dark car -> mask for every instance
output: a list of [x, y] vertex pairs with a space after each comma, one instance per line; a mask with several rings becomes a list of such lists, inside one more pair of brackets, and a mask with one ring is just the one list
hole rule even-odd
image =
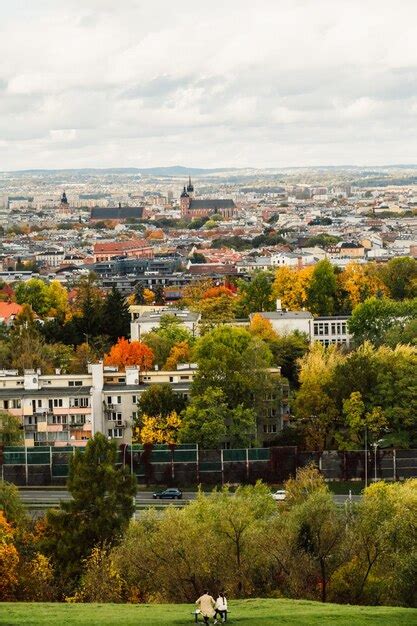
[[153, 496], [154, 499], [182, 499], [182, 493], [179, 489], [175, 488], [169, 488], [163, 491], [154, 493]]

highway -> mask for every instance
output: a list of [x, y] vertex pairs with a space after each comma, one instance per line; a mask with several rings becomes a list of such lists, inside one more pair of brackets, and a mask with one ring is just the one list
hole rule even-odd
[[[51, 508], [55, 508], [59, 506], [60, 501], [69, 501], [71, 497], [67, 490], [63, 489], [49, 488], [20, 488], [19, 491], [21, 499], [28, 509], [35, 511], [42, 511]], [[175, 506], [185, 506], [187, 503], [196, 498], [196, 492], [183, 492], [183, 500], [154, 500], [151, 491], [138, 491], [135, 498], [136, 506], [136, 510], [143, 510], [150, 506], [164, 507], [172, 504]], [[333, 495], [334, 500], [337, 504], [342, 505], [349, 499], [349, 495]], [[355, 502], [360, 501], [361, 496], [352, 494], [351, 499]]]

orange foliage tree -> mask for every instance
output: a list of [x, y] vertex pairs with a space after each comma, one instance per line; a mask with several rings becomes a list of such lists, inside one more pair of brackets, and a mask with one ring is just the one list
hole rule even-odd
[[0, 601], [14, 600], [14, 593], [18, 582], [17, 569], [19, 562], [19, 556], [16, 548], [14, 544], [14, 532], [12, 527], [7, 521], [2, 511], [0, 511]]
[[154, 358], [153, 351], [144, 343], [137, 341], [129, 342], [127, 339], [119, 338], [118, 342], [112, 346], [109, 353], [104, 357], [104, 365], [117, 365], [121, 370], [126, 368], [126, 366], [138, 365], [142, 370], [146, 370], [152, 367]]
[[225, 295], [230, 297], [234, 296], [233, 292], [227, 287], [226, 287], [222, 285], [220, 286], [210, 287], [204, 292], [202, 297], [206, 299], [211, 298], [215, 298], [220, 297]]
[[278, 336], [273, 327], [270, 321], [264, 317], [260, 313], [256, 313], [252, 316], [249, 328], [250, 333], [259, 337], [265, 341], [271, 341], [277, 339]]
[[191, 351], [189, 343], [186, 341], [181, 341], [173, 346], [167, 359], [164, 366], [164, 370], [175, 370], [179, 363], [189, 363], [191, 360]]

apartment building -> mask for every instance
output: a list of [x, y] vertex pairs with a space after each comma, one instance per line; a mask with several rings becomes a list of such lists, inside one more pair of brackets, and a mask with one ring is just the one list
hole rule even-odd
[[[25, 445], [84, 446], [87, 440], [97, 432], [101, 432], [120, 443], [131, 443], [134, 420], [137, 416], [137, 405], [141, 394], [153, 384], [169, 383], [175, 393], [187, 398], [197, 369], [196, 364], [184, 364], [171, 371], [151, 370], [142, 373], [138, 367], [129, 367], [122, 373], [115, 368], [98, 363], [90, 365], [90, 373], [79, 375], [57, 373], [53, 375], [42, 374], [38, 371], [27, 371], [21, 376], [16, 370], [0, 371], [0, 411], [6, 411], [19, 417], [22, 422]], [[288, 389], [280, 377], [280, 368], [270, 368], [275, 384], [262, 401], [260, 406], [256, 437], [264, 445], [270, 445], [289, 419]]]
[[44, 375], [37, 371], [27, 371], [21, 376], [14, 370], [0, 372], [0, 409], [8, 412], [21, 418], [24, 432], [25, 445], [29, 446], [47, 444], [59, 446], [72, 445], [85, 445], [86, 440], [99, 431], [123, 443], [131, 443], [133, 421], [136, 416], [138, 399], [143, 392], [152, 384], [165, 382], [170, 383], [175, 392], [188, 397], [196, 366], [180, 366], [176, 371], [157, 371], [140, 372], [137, 367], [127, 368], [126, 372], [118, 372], [116, 368], [104, 367], [102, 363], [90, 365], [90, 373], [81, 375], [65, 374]]
[[[299, 311], [293, 311], [283, 310], [281, 306], [281, 302], [278, 298], [276, 305], [276, 311], [258, 313], [270, 322], [274, 330], [279, 334], [288, 334], [295, 331], [306, 334], [308, 336], [311, 343], [317, 341], [326, 346], [333, 344], [344, 345], [349, 347], [352, 337], [348, 328], [349, 316], [338, 316], [314, 317], [310, 312], [305, 310]], [[252, 318], [254, 314], [249, 317]]]

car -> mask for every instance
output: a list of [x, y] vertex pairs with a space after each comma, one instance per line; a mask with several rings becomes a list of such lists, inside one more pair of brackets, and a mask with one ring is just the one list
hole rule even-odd
[[154, 493], [153, 496], [154, 499], [182, 499], [182, 492], [177, 488], [168, 488], [166, 490]]
[[284, 490], [277, 490], [277, 491], [271, 494], [273, 499], [276, 501], [282, 501], [286, 499], [286, 491]]

